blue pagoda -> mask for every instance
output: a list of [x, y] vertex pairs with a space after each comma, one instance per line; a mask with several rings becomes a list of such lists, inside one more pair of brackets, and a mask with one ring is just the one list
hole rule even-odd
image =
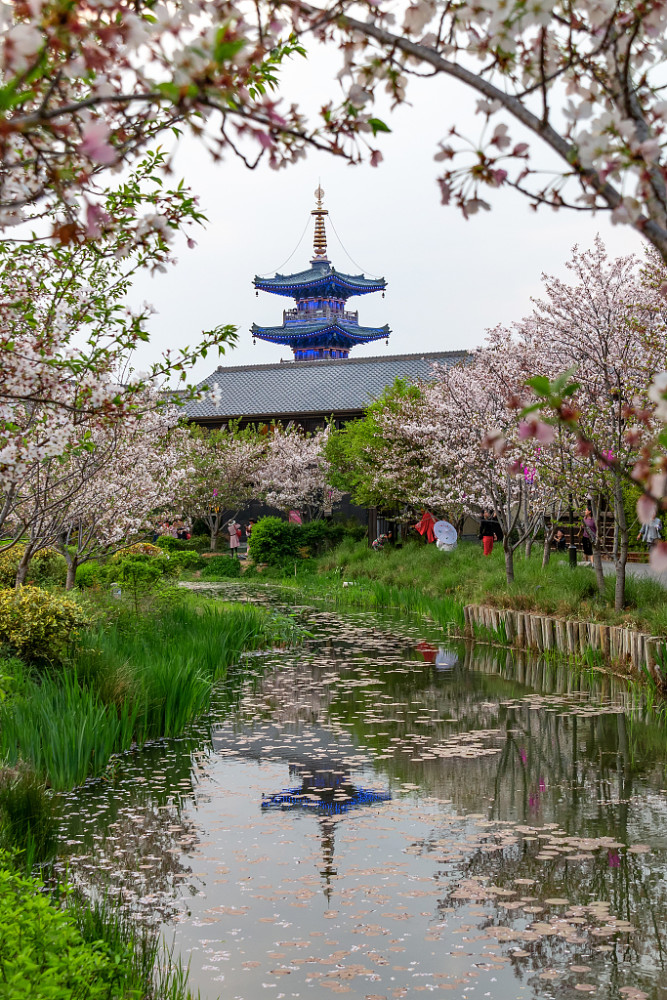
[[286, 344], [292, 349], [295, 361], [347, 358], [351, 349], [357, 345], [388, 338], [391, 331], [388, 325], [379, 328], [359, 326], [358, 312], [347, 311], [346, 304], [349, 297], [380, 291], [384, 292], [386, 285], [384, 278], [370, 279], [362, 275], [349, 275], [336, 270], [328, 260], [325, 221], [328, 211], [322, 207], [324, 192], [319, 186], [315, 192], [317, 206], [310, 214], [315, 218], [314, 241], [314, 255], [308, 270], [289, 275], [276, 274], [273, 278], [254, 277], [254, 289], [295, 299], [296, 307], [283, 311], [282, 326], [263, 327], [253, 324], [251, 330], [253, 337], [281, 345]]

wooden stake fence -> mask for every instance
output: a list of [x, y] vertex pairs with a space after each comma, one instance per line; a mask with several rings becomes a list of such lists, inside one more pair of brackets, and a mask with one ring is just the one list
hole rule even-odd
[[482, 605], [469, 605], [464, 607], [465, 635], [474, 639], [476, 631], [475, 626], [480, 626], [503, 637], [503, 630], [509, 645], [524, 649], [547, 650], [559, 650], [570, 655], [584, 655], [587, 649], [599, 650], [605, 659], [626, 664], [639, 674], [646, 667], [656, 679], [661, 681], [661, 675], [657, 668], [658, 650], [667, 646], [667, 640], [631, 629], [589, 622], [580, 622], [515, 610], [499, 609]]

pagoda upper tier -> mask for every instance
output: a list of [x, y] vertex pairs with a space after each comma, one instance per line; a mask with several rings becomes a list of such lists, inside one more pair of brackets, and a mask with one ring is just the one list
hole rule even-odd
[[297, 307], [283, 311], [283, 321], [281, 326], [263, 327], [253, 324], [251, 330], [253, 337], [279, 344], [289, 345], [293, 352], [295, 360], [316, 360], [324, 358], [347, 358], [352, 347], [388, 337], [391, 331], [387, 325], [378, 328], [359, 326], [358, 313], [344, 308], [349, 297], [383, 290], [387, 287], [384, 278], [371, 279], [361, 275], [350, 275], [336, 270], [328, 259], [324, 219], [328, 212], [322, 206], [323, 191], [319, 187], [316, 192], [317, 208], [310, 213], [315, 217], [314, 254], [310, 269], [289, 275], [276, 274], [273, 278], [254, 277], [255, 289], [293, 298]]

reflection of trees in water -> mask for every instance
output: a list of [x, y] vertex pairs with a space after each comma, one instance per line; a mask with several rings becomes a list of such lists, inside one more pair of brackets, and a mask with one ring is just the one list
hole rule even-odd
[[[547, 968], [564, 969], [574, 961], [595, 966], [595, 983], [615, 989], [628, 984], [626, 963], [633, 967], [631, 985], [651, 989], [658, 969], [664, 971], [667, 966], [667, 887], [663, 872], [643, 859], [619, 850], [597, 852], [591, 860], [582, 861], [537, 862], [530, 844], [521, 844], [517, 848], [492, 853], [476, 850], [460, 867], [462, 880], [480, 879], [494, 889], [506, 889], [512, 902], [522, 896], [545, 908], [543, 913], [532, 915], [522, 909], [496, 909], [479, 919], [479, 930], [484, 933], [499, 927], [518, 933], [508, 949], [525, 949], [529, 954], [511, 962], [518, 976], [531, 968], [537, 975]], [[621, 932], [599, 937], [590, 931], [609, 926], [602, 909], [597, 911], [589, 905], [592, 900], [609, 902], [608, 915], [632, 924], [632, 933]], [[558, 929], [555, 935], [537, 933], [537, 940], [527, 939], [524, 928], [532, 921], [550, 924]], [[465, 902], [452, 897], [451, 890], [437, 905], [442, 917], [453, 907], [465, 906]], [[569, 900], [571, 906], [551, 907], [544, 902], [555, 897]], [[515, 879], [535, 879], [533, 886], [515, 886]], [[596, 950], [601, 946], [610, 948], [601, 960]], [[570, 924], [568, 918], [585, 919], [582, 925]], [[558, 992], [558, 983], [551, 983], [549, 988]], [[491, 938], [504, 936], [491, 933]]]
[[[417, 760], [425, 744], [415, 739], [413, 756], [404, 753], [376, 764], [402, 780], [421, 784], [426, 790], [453, 801], [458, 809], [470, 812], [479, 808], [479, 803], [493, 796], [490, 814], [495, 817], [548, 822], [556, 819], [568, 829], [613, 829], [615, 837], [628, 837], [628, 804], [638, 777], [657, 790], [661, 787], [664, 752], [664, 735], [660, 756], [650, 740], [651, 727], [638, 722], [630, 726], [624, 713], [611, 709], [592, 714], [580, 699], [538, 698], [531, 709], [530, 691], [515, 681], [509, 683], [497, 675], [499, 665], [492, 655], [479, 658], [492, 674], [456, 668], [444, 676], [436, 674], [428, 664], [413, 664], [409, 674], [392, 673], [392, 667], [376, 669], [373, 674], [384, 682], [380, 689], [346, 688], [343, 683], [331, 689], [329, 715], [364, 742], [380, 751], [391, 751], [392, 736], [406, 742], [415, 733], [427, 736], [430, 744], [475, 731], [500, 730], [493, 738], [501, 753], [490, 756]], [[539, 666], [540, 673], [549, 672], [552, 687], [565, 687], [552, 663]], [[523, 657], [520, 677], [531, 673], [529, 657]], [[387, 694], [406, 704], [404, 709], [385, 703]], [[427, 723], [414, 724], [420, 713], [430, 716]], [[649, 753], [637, 752], [643, 742]], [[603, 689], [611, 686], [602, 678]]]
[[[329, 638], [264, 658], [250, 680], [237, 671], [215, 702], [221, 719], [237, 701], [240, 709], [227, 729], [233, 734], [271, 726], [297, 744], [303, 734], [314, 739], [318, 727], [336, 741], [343, 732], [372, 750], [366, 758], [378, 770], [451, 802], [461, 814], [484, 812], [493, 822], [538, 826], [551, 821], [573, 836], [609, 836], [624, 843], [658, 837], [667, 827], [666, 802], [658, 793], [663, 784], [664, 746], [651, 727], [620, 714], [589, 714], [578, 708], [577, 691], [586, 679], [531, 656], [460, 645], [463, 663], [441, 675], [402, 639], [320, 616], [318, 627], [329, 631]], [[65, 808], [64, 839], [76, 840], [71, 870], [89, 892], [107, 882], [127, 891], [130, 902], [146, 895], [174, 900], [174, 881], [188, 870], [179, 862], [179, 851], [193, 848], [197, 830], [183, 821], [182, 809], [196, 794], [192, 754], [200, 747], [210, 748], [208, 725], [195, 727], [192, 740], [157, 746], [119, 760], [107, 786], [92, 786], [76, 793], [76, 810]], [[665, 882], [656, 883], [647, 860], [618, 851], [581, 862], [534, 860], [535, 848], [521, 838], [493, 854], [467, 844], [448, 864], [468, 876], [480, 875], [503, 887], [519, 876], [540, 879], [540, 896], [609, 899], [612, 911], [635, 923], [639, 932], [627, 946], [629, 960], [662, 961], [662, 928], [667, 908]], [[335, 875], [335, 818], [319, 816], [324, 893]], [[462, 743], [477, 730], [480, 746], [499, 749], [491, 756], [421, 758], [432, 747]], [[562, 939], [546, 938], [529, 946], [532, 957], [512, 962], [533, 962], [536, 971], [561, 960]], [[486, 919], [512, 927], [520, 918], [521, 910]], [[415, 847], [429, 853], [444, 835], [440, 829]], [[615, 697], [612, 682], [602, 677], [599, 697]], [[534, 709], [526, 699], [536, 687], [547, 694]]]
[[77, 792], [78, 806], [76, 810], [64, 807], [61, 837], [65, 850], [55, 871], [66, 872], [67, 880], [86, 896], [108, 895], [112, 900], [119, 899], [144, 922], [156, 925], [175, 912], [175, 886], [185, 880], [192, 869], [180, 860], [182, 854], [191, 852], [200, 841], [196, 822], [185, 819], [185, 812], [195, 799], [200, 761], [193, 755], [198, 739], [177, 744], [175, 749], [165, 742], [119, 758], [109, 773], [109, 781], [99, 781]]

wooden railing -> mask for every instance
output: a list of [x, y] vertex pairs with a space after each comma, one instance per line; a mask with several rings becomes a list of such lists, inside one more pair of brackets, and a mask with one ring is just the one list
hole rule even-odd
[[291, 309], [283, 311], [283, 322], [324, 318], [329, 319], [341, 319], [349, 322], [358, 323], [358, 311], [353, 312], [328, 308], [322, 308], [324, 309], [308, 310]]

